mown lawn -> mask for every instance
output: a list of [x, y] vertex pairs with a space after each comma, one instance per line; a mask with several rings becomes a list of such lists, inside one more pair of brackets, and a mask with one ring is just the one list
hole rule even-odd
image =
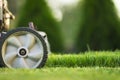
[[0, 80], [120, 80], [120, 52], [118, 51], [114, 52], [88, 52], [80, 54], [66, 54], [62, 55], [54, 54], [50, 54], [46, 64], [44, 68], [40, 69], [15, 69], [1, 68], [0, 71]]
[[91, 68], [82, 68], [78, 67], [74, 68], [60, 67], [55, 68], [53, 67], [54, 68], [49, 68], [35, 69], [31, 70], [19, 69], [0, 69], [0, 80], [120, 80], [120, 68], [101, 68], [97, 67]]

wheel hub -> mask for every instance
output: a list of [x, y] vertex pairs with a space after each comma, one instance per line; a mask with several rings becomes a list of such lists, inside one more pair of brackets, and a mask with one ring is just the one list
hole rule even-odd
[[22, 47], [18, 49], [18, 56], [21, 57], [27, 57], [28, 55], [28, 49], [23, 47]]

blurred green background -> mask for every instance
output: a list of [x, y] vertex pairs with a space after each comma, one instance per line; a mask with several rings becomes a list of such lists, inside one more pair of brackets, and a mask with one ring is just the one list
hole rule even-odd
[[9, 4], [9, 8], [14, 15], [16, 16], [16, 20], [12, 21], [11, 28], [23, 27], [27, 27], [29, 22], [33, 21], [35, 25], [36, 27], [37, 25], [37, 30], [46, 32], [47, 33], [49, 42], [51, 47], [51, 51], [54, 52], [65, 53], [63, 52], [70, 53], [74, 53], [87, 51], [91, 50], [92, 51], [100, 51], [107, 50], [112, 51], [119, 50], [120, 48], [120, 1], [118, 0], [19, 0], [21, 1], [13, 0], [8, 0]]

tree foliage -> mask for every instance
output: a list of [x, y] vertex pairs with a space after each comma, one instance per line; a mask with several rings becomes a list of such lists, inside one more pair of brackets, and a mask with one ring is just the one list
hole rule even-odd
[[120, 23], [113, 3], [112, 0], [83, 0], [82, 5], [82, 18], [81, 16], [82, 21], [80, 25], [81, 29], [80, 27], [78, 39], [76, 46], [77, 44], [77, 50], [80, 51], [86, 51], [88, 48], [92, 50], [111, 50], [120, 49], [120, 30], [119, 32], [120, 27]]
[[51, 46], [51, 50], [54, 52], [57, 52], [62, 51], [63, 46], [62, 39], [62, 35], [61, 35], [59, 26], [58, 22], [54, 19], [48, 6], [46, 2], [44, 1], [46, 0], [26, 0], [26, 2], [22, 8], [20, 15], [20, 19], [19, 19], [17, 27], [18, 26], [22, 27], [24, 26], [28, 26], [28, 22], [32, 21], [36, 25], [38, 30], [41, 31], [43, 31], [47, 33], [49, 41]]

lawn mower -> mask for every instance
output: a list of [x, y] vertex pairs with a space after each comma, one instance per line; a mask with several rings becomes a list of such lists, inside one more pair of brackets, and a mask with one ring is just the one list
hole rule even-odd
[[47, 38], [47, 36], [45, 32], [35, 30], [34, 26], [32, 22], [29, 23], [29, 27], [22, 27], [11, 30], [9, 30], [10, 20], [15, 18], [13, 14], [8, 10], [7, 5], [7, 1], [5, 0], [0, 0], [0, 31], [0, 67], [17, 68], [25, 68], [29, 69], [40, 68], [44, 66], [46, 62], [48, 55], [49, 51], [49, 44]]

